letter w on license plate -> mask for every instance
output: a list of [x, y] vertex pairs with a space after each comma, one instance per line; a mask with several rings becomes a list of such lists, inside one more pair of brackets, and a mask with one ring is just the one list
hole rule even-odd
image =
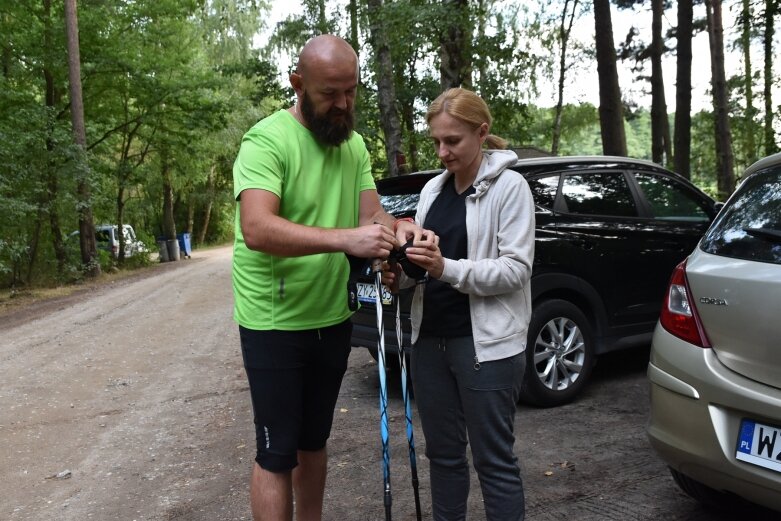
[[[358, 294], [358, 299], [362, 304], [375, 305], [376, 301], [376, 289], [374, 284], [359, 283], [357, 284]], [[392, 302], [392, 295], [388, 289], [384, 286], [382, 286], [382, 305], [390, 305]]]
[[767, 425], [744, 418], [741, 423], [736, 454], [736, 459], [779, 472], [781, 472], [781, 428]]

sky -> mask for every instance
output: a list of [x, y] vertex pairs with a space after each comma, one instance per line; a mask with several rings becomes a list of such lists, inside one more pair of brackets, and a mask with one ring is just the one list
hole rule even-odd
[[[693, 40], [692, 88], [692, 112], [713, 107], [710, 95], [710, 54], [707, 34], [701, 32]], [[591, 102], [594, 106], [599, 106], [598, 80], [595, 61], [570, 74], [570, 83], [565, 86], [565, 103]], [[639, 26], [641, 39], [650, 43], [651, 11], [639, 12], [619, 10], [613, 5], [612, 14], [615, 45], [623, 41], [632, 24]], [[625, 100], [631, 100], [639, 106], [650, 108], [651, 102], [650, 95], [642, 92], [651, 88], [647, 81], [637, 81], [631, 69], [633, 64], [630, 60], [618, 63], [620, 84]], [[300, 14], [304, 11], [298, 0], [272, 0], [272, 13], [267, 22], [267, 33], [281, 20], [292, 14]], [[676, 65], [674, 55], [668, 55], [662, 60], [665, 83], [665, 96], [668, 110], [671, 114], [675, 109], [675, 87]], [[594, 26], [593, 15], [588, 13], [577, 21], [573, 31], [573, 37], [588, 44], [594, 41]], [[551, 83], [547, 86], [543, 83], [540, 89], [541, 94], [534, 102], [540, 106], [553, 106], [556, 101], [556, 89]], [[725, 5], [723, 13], [726, 40], [733, 41], [736, 33], [734, 13]], [[726, 51], [727, 77], [742, 70], [742, 60], [738, 53]], [[663, 33], [677, 22], [675, 9], [669, 9], [665, 14]], [[761, 45], [755, 45], [756, 54], [751, 61], [755, 69], [762, 64]], [[288, 70], [290, 59], [282, 59], [279, 65], [282, 72]], [[704, 17], [704, 6], [696, 6], [695, 17]], [[650, 75], [650, 63], [646, 63], [645, 74]], [[781, 96], [775, 93], [775, 100]], [[265, 41], [265, 36], [258, 41]]]

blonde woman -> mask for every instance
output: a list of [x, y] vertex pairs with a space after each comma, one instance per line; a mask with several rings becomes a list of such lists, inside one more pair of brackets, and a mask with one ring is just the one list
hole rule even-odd
[[473, 463], [480, 481], [487, 521], [515, 521], [524, 519], [524, 496], [521, 476], [514, 450], [514, 413], [525, 365], [524, 351], [531, 308], [529, 283], [534, 252], [534, 205], [528, 185], [520, 174], [507, 168], [518, 159], [514, 152], [504, 150], [506, 142], [490, 133], [492, 118], [486, 103], [472, 91], [458, 88], [445, 91], [431, 104], [426, 117], [437, 154], [447, 169], [423, 187], [415, 220], [420, 226], [437, 234], [439, 242], [417, 243], [406, 251], [408, 259], [428, 270], [426, 283], [417, 285], [412, 306], [413, 348], [411, 354], [413, 385], [429, 458], [433, 516], [434, 520], [465, 520], [470, 478], [466, 446], [470, 446]]

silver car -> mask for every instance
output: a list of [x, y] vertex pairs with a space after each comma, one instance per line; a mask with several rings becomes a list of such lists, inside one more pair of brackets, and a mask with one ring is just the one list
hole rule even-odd
[[651, 411], [648, 435], [653, 448], [669, 466], [676, 483], [690, 496], [710, 506], [724, 505], [727, 498], [736, 496], [774, 510], [781, 511], [781, 153], [759, 161], [747, 170], [739, 187], [726, 204], [695, 250], [674, 272], [653, 338], [648, 374], [651, 384]]

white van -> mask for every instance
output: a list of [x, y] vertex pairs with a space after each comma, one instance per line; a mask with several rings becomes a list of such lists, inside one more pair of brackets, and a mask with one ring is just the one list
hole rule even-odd
[[[105, 250], [109, 252], [117, 259], [119, 251], [118, 229], [116, 225], [103, 224], [105, 225], [96, 225], [95, 230], [97, 248]], [[124, 257], [130, 257], [139, 253], [147, 252], [148, 250], [144, 243], [138, 240], [132, 226], [128, 224], [123, 224], [123, 231], [125, 246]]]

